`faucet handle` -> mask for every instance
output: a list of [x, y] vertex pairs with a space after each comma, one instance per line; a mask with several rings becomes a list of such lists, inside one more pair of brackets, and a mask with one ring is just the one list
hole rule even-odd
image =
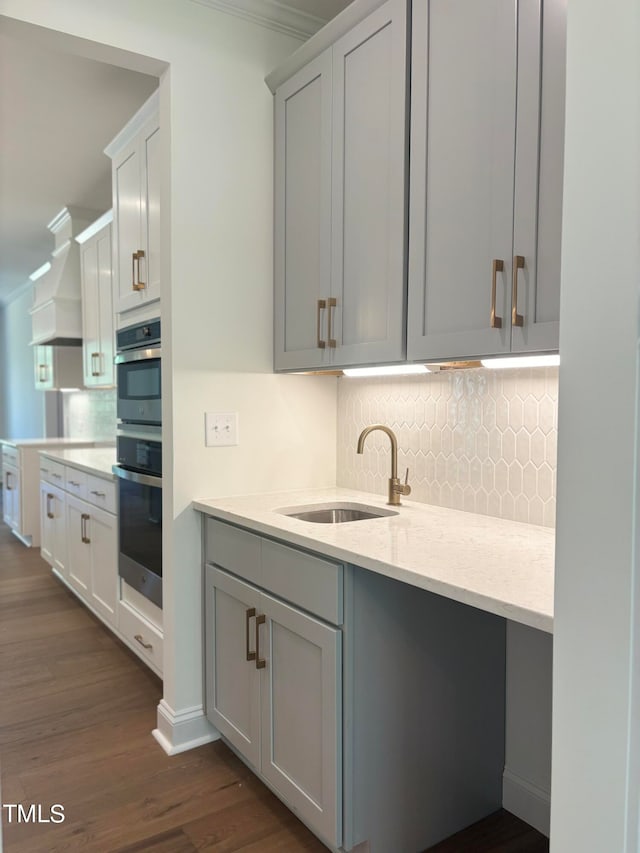
[[411, 494], [411, 486], [408, 485], [409, 468], [407, 467], [405, 475], [405, 481], [403, 485], [398, 485], [397, 489], [398, 493], [403, 494], [401, 495], [407, 496]]

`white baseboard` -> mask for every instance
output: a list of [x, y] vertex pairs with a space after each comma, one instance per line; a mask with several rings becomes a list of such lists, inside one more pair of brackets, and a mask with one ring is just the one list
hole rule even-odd
[[550, 833], [550, 793], [542, 789], [505, 768], [503, 775], [503, 807], [548, 837]]
[[220, 738], [220, 734], [210, 723], [206, 717], [202, 706], [185, 709], [176, 713], [163, 698], [158, 705], [157, 714], [157, 728], [153, 730], [152, 734], [168, 755], [174, 755], [216, 740]]

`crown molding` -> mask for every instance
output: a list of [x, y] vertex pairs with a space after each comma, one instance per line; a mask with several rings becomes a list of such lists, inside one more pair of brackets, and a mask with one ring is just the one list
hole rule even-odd
[[278, 0], [189, 0], [191, 2], [221, 11], [245, 19], [262, 26], [305, 41], [325, 25], [326, 20], [300, 11]]

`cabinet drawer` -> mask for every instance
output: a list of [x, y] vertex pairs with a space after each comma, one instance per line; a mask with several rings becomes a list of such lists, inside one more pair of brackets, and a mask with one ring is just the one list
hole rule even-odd
[[2, 457], [3, 463], [7, 463], [17, 467], [21, 466], [20, 465], [19, 452], [17, 448], [10, 447], [6, 445], [3, 445], [2, 450]]
[[263, 586], [271, 592], [337, 626], [343, 623], [343, 565], [269, 540], [263, 539], [262, 544], [262, 560]]
[[68, 492], [77, 496], [83, 499], [87, 499], [87, 481], [88, 477], [87, 473], [71, 467], [65, 466], [65, 487]]
[[163, 636], [158, 630], [145, 620], [125, 602], [120, 600], [118, 606], [118, 629], [126, 643], [144, 660], [148, 662], [154, 670], [162, 674], [163, 656]]
[[41, 457], [40, 466], [40, 479], [52, 484], [61, 488], [65, 488], [65, 468], [63, 464]]
[[257, 584], [262, 586], [261, 555], [261, 537], [211, 518], [207, 518], [205, 530], [205, 558], [207, 563], [212, 563]]
[[116, 499], [115, 484], [112, 480], [108, 480], [95, 476], [87, 474], [87, 481], [86, 485], [87, 493], [87, 500], [93, 504], [113, 514], [116, 514]]

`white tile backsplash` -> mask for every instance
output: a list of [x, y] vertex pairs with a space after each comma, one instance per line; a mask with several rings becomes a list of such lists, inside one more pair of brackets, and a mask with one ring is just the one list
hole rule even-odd
[[115, 441], [116, 415], [116, 389], [97, 390], [88, 391], [68, 392], [62, 393], [63, 421], [63, 435], [70, 438], [87, 439], [93, 439], [101, 441]]
[[357, 438], [364, 427], [377, 422], [392, 427], [399, 441], [398, 467], [401, 478], [408, 466], [413, 500], [553, 527], [555, 523], [558, 368], [534, 368], [499, 370], [482, 369], [446, 370], [420, 377], [397, 377], [392, 380], [341, 378], [338, 383], [338, 485], [385, 494], [390, 470], [390, 442], [381, 431], [368, 436], [363, 456], [356, 454]]

